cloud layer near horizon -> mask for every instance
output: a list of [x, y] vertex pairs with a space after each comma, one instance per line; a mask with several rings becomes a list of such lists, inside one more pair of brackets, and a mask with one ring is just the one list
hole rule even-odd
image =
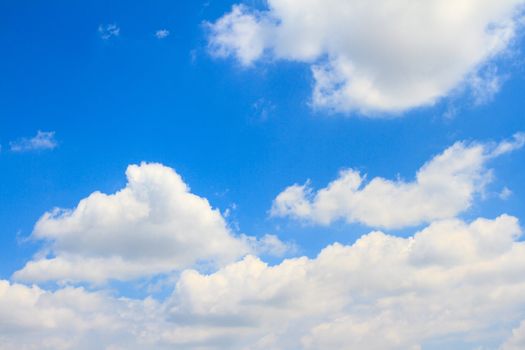
[[350, 246], [333, 244], [322, 250], [316, 258], [293, 258], [272, 267], [251, 255], [207, 275], [191, 269], [182, 273], [171, 295], [165, 300], [119, 298], [106, 293], [70, 287], [51, 292], [35, 286], [29, 287], [0, 280], [0, 340], [4, 349], [90, 349], [94, 347], [106, 349], [241, 349], [329, 349], [354, 348], [371, 350], [382, 349], [418, 349], [427, 344], [440, 344], [443, 349], [450, 343], [465, 341], [473, 346], [488, 343], [506, 343], [501, 349], [515, 349], [521, 340], [522, 327], [518, 329], [519, 322], [525, 318], [525, 244], [518, 240], [522, 232], [515, 217], [503, 215], [493, 220], [480, 218], [470, 223], [455, 219], [436, 222], [411, 237], [401, 238], [378, 232], [369, 233]]
[[435, 0], [420, 2], [411, 0], [370, 2], [361, 0], [312, 0], [299, 2], [286, 0], [267, 0], [262, 10], [243, 5], [234, 5], [231, 11], [210, 25], [209, 43], [212, 54], [223, 57], [233, 56], [245, 67], [263, 59], [296, 61], [309, 64], [315, 80], [312, 101], [314, 106], [341, 112], [357, 111], [369, 116], [380, 116], [384, 113], [395, 113], [422, 106], [431, 105], [459, 88], [470, 87], [477, 101], [488, 98], [499, 90], [500, 82], [496, 67], [490, 67], [491, 60], [507, 50], [521, 24], [518, 19], [524, 0], [482, 0]]
[[[467, 221], [452, 217], [469, 206], [473, 194], [479, 192], [492, 175], [485, 165], [488, 160], [522, 147], [525, 139], [521, 133], [512, 139], [496, 143], [457, 143], [424, 165], [413, 183], [389, 183], [383, 185], [403, 189], [386, 191], [403, 197], [406, 190], [427, 194], [430, 187], [447, 197], [432, 204], [437, 209], [451, 205], [449, 196], [454, 192], [461, 193], [456, 209], [446, 215], [424, 218], [428, 225], [414, 234], [401, 237], [378, 231], [368, 232], [352, 244], [331, 243], [315, 257], [294, 257], [269, 266], [258, 254], [273, 252], [282, 255], [289, 247], [275, 236], [267, 235], [259, 239], [233, 233], [219, 210], [213, 208], [206, 199], [193, 194], [176, 171], [160, 164], [146, 163], [128, 166], [126, 187], [111, 195], [94, 192], [71, 210], [57, 210], [44, 214], [35, 226], [33, 237], [45, 242], [39, 253], [13, 276], [15, 280], [27, 280], [38, 283], [31, 286], [0, 279], [0, 345], [1, 350], [120, 349], [132, 350], [149, 349], [283, 350], [290, 349], [321, 350], [352, 348], [367, 350], [442, 348], [487, 346], [504, 350], [515, 350], [523, 346], [525, 313], [525, 243], [522, 239], [523, 231], [516, 217], [504, 214], [492, 219], [483, 218]], [[139, 277], [152, 278], [160, 274], [171, 279], [163, 297], [124, 297], [106, 284], [108, 279], [128, 280]], [[384, 201], [383, 196], [369, 196], [379, 208]], [[427, 203], [431, 198], [415, 196], [415, 202]], [[43, 289], [47, 281], [57, 281], [53, 288]], [[443, 188], [443, 181], [453, 187]]]

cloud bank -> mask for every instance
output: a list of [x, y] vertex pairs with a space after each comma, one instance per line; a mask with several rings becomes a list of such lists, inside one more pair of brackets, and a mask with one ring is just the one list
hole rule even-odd
[[164, 300], [119, 298], [103, 292], [90, 292], [80, 288], [69, 287], [52, 292], [5, 281], [0, 281], [0, 338], [3, 349], [145, 349], [315, 349], [419, 349], [432, 345], [444, 348], [463, 340], [467, 349], [492, 343], [502, 343], [502, 349], [518, 349], [523, 337], [519, 322], [525, 318], [525, 244], [519, 240], [522, 232], [515, 217], [504, 215], [492, 220], [481, 218], [469, 223], [454, 219], [435, 222], [411, 237], [403, 238], [372, 231], [351, 245], [332, 244], [324, 249], [314, 258], [298, 257], [271, 267], [251, 254], [208, 275], [189, 268], [183, 272], [171, 295]]
[[[270, 265], [260, 256], [265, 254], [284, 255], [292, 248], [273, 235], [256, 238], [232, 232], [222, 214], [205, 199], [193, 193], [175, 170], [160, 164], [144, 163], [127, 167], [127, 186], [113, 194], [93, 193], [71, 210], [54, 210], [43, 215], [34, 227], [33, 238], [44, 242], [42, 250], [9, 280], [0, 280], [0, 348], [4, 350], [173, 349], [259, 350], [275, 349], [336, 350], [340, 349], [397, 350], [432, 348], [495, 348], [510, 350], [523, 348], [525, 336], [525, 244], [518, 218], [505, 214], [491, 219], [482, 217], [469, 221], [458, 219], [455, 215], [466, 208], [491, 178], [491, 171], [485, 167], [489, 160], [522, 147], [525, 141], [523, 134], [516, 134], [513, 139], [495, 143], [457, 143], [435, 157], [420, 169], [413, 183], [375, 179], [357, 191], [367, 191], [368, 204], [392, 212], [385, 226], [429, 221], [428, 225], [412, 235], [396, 236], [373, 230], [348, 246], [335, 242], [325, 247], [314, 257], [298, 256]], [[123, 297], [107, 280], [128, 281], [135, 278], [153, 278], [161, 274], [171, 279], [167, 294], [156, 297]], [[412, 192], [420, 205], [428, 203], [439, 213], [432, 217], [419, 214], [408, 217], [396, 207], [413, 203], [403, 198]], [[395, 206], [381, 207], [393, 195]], [[60, 282], [48, 290], [43, 287], [49, 281]], [[27, 286], [19, 281], [37, 283]]]
[[231, 11], [209, 25], [209, 46], [213, 55], [221, 57], [233, 56], [246, 67], [264, 59], [302, 62], [310, 65], [314, 80], [312, 99], [313, 106], [339, 112], [358, 112], [371, 116], [380, 116], [405, 111], [412, 108], [431, 105], [459, 88], [470, 87], [477, 103], [489, 98], [500, 89], [501, 82], [490, 62], [508, 49], [521, 23], [519, 18], [524, 0], [445, 0], [435, 0], [420, 2], [411, 0], [370, 2], [361, 0], [310, 0], [306, 1], [266, 0], [262, 10], [243, 5], [234, 5]]

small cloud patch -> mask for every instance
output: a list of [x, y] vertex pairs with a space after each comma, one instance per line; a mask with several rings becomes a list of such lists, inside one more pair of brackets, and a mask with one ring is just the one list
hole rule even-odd
[[112, 24], [104, 25], [100, 24], [102, 25], [99, 25], [98, 30], [100, 37], [104, 40], [108, 40], [113, 37], [118, 37], [120, 34], [120, 28], [116, 24]]
[[170, 31], [166, 29], [160, 29], [155, 32], [155, 37], [158, 39], [164, 39], [170, 35]]
[[39, 130], [35, 136], [31, 138], [22, 138], [16, 141], [10, 142], [10, 150], [14, 152], [26, 152], [42, 150], [51, 150], [57, 147], [58, 144], [55, 138], [55, 131], [47, 131], [49, 132]]

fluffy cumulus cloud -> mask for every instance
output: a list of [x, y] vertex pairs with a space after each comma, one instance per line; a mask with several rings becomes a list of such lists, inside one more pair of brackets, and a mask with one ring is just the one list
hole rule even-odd
[[525, 134], [517, 133], [513, 139], [496, 144], [490, 143], [472, 143], [458, 142], [430, 160], [419, 169], [414, 180], [410, 182], [399, 180], [390, 180], [378, 177], [366, 182], [366, 177], [351, 168], [340, 172], [339, 177], [326, 187], [315, 192], [308, 182], [304, 185], [292, 185], [279, 194], [274, 201], [271, 210], [271, 215], [283, 217], [287, 216], [313, 223], [328, 224], [336, 220], [342, 219], [348, 222], [357, 222], [373, 227], [398, 228], [426, 223], [438, 219], [451, 218], [469, 208], [475, 195], [482, 193], [486, 186], [492, 180], [492, 171], [486, 167], [487, 162], [496, 157], [522, 147], [525, 142]]
[[522, 22], [518, 19], [524, 0], [434, 0], [421, 2], [412, 0], [370, 2], [362, 0], [311, 0], [305, 1], [267, 0], [263, 9], [256, 9], [243, 5], [235, 5], [231, 11], [210, 25], [210, 51], [217, 56], [235, 56], [242, 65], [248, 66], [263, 58], [290, 60], [310, 64], [315, 82], [312, 100], [314, 106], [344, 112], [355, 111], [376, 116], [432, 104], [457, 89], [470, 85], [477, 103], [487, 99], [499, 89], [501, 83], [491, 63], [495, 57], [507, 50]]
[[319, 349], [357, 348], [362, 349], [414, 349], [426, 342], [455, 333], [468, 333], [475, 334], [507, 317], [520, 319], [522, 313], [512, 308], [523, 305], [519, 296], [525, 289], [524, 279], [515, 279], [525, 266], [522, 255], [524, 245], [515, 241], [521, 232], [516, 219], [507, 215], [493, 220], [479, 219], [469, 224], [456, 220], [437, 222], [410, 238], [405, 239], [374, 232], [364, 236], [351, 246], [333, 245], [326, 248], [314, 259], [301, 258], [285, 261], [278, 266], [270, 267], [256, 258], [250, 257], [208, 276], [191, 271], [184, 273], [171, 300], [170, 313], [184, 315], [180, 320], [195, 318], [209, 321], [216, 329], [227, 322], [245, 330], [246, 338], [239, 338], [237, 331], [230, 336], [228, 347], [235, 348], [288, 349], [292, 348]]
[[[9, 280], [0, 280], [0, 350], [174, 349], [277, 350], [299, 349], [310, 350], [362, 349], [367, 350], [405, 350], [465, 348], [513, 350], [523, 348], [525, 337], [525, 244], [518, 218], [508, 215], [466, 221], [453, 217], [471, 203], [473, 194], [480, 192], [491, 177], [486, 161], [524, 146], [525, 136], [517, 133], [513, 139], [497, 143], [457, 143], [422, 167], [412, 183], [374, 179], [363, 187], [357, 175], [325, 190], [339, 188], [345, 195], [361, 197], [365, 191], [369, 210], [391, 211], [390, 215], [369, 215], [380, 218], [385, 226], [402, 226], [408, 223], [431, 221], [428, 225], [412, 235], [395, 236], [377, 230], [364, 235], [351, 244], [331, 243], [313, 257], [297, 256], [269, 265], [263, 258], [268, 254], [283, 256], [295, 248], [270, 234], [258, 239], [233, 232], [222, 214], [205, 199], [194, 194], [174, 170], [160, 164], [146, 163], [128, 166], [126, 187], [113, 194], [93, 193], [71, 210], [55, 210], [43, 215], [34, 227], [33, 238], [44, 242], [42, 250]], [[110, 279], [127, 280], [139, 277], [156, 277], [160, 274], [170, 281], [158, 295], [143, 297], [123, 297], [121, 292], [137, 285], [102, 283]], [[320, 192], [300, 205], [287, 208], [311, 213], [322, 196]], [[433, 209], [408, 216], [398, 206], [413, 208], [411, 200]], [[154, 278], [143, 282], [154, 290], [159, 281]], [[341, 204], [338, 197], [328, 203]], [[68, 283], [47, 284], [49, 280]]]
[[[118, 334], [124, 327], [125, 321], [118, 315], [127, 311], [130, 318], [132, 307], [126, 308], [119, 302], [101, 293], [89, 293], [80, 288], [67, 288], [52, 292], [47, 291], [35, 286], [29, 287], [0, 280], [0, 348], [4, 350], [25, 349], [76, 349], [78, 344], [82, 344], [82, 348], [100, 348], [97, 342], [107, 342]], [[90, 339], [90, 335], [95, 337]]]
[[14, 274], [14, 279], [29, 281], [55, 280], [59, 281], [84, 280], [99, 282], [112, 278], [125, 280], [157, 273], [164, 273], [199, 263], [221, 264], [232, 261], [251, 251], [250, 243], [257, 244], [256, 240], [236, 236], [232, 233], [219, 210], [212, 208], [207, 200], [192, 193], [180, 176], [172, 169], [159, 164], [145, 164], [129, 166], [126, 173], [128, 182], [125, 188], [111, 195], [95, 192], [83, 200], [72, 210], [56, 209], [43, 215], [35, 225], [32, 238], [48, 242], [43, 250], [22, 269]]
[[465, 341], [465, 348], [483, 347], [487, 344], [503, 344], [502, 349], [517, 349], [523, 338], [519, 321], [525, 318], [525, 244], [518, 239], [522, 233], [516, 218], [504, 214], [494, 219], [478, 219], [469, 223], [454, 219], [435, 222], [411, 237], [403, 238], [372, 231], [351, 245], [332, 244], [321, 251], [317, 257], [288, 259], [277, 265], [270, 266], [254, 256], [249, 255], [210, 274], [189, 270], [183, 272], [172, 294], [164, 301], [127, 299], [71, 287], [52, 292], [4, 281], [0, 281], [0, 338], [4, 349], [169, 349], [343, 349], [420, 349], [429, 346], [448, 348], [459, 341]]

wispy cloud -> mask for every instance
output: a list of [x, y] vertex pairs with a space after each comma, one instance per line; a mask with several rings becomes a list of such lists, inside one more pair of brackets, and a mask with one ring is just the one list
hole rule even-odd
[[157, 30], [155, 33], [156, 38], [161, 39], [163, 39], [169, 36], [170, 35], [170, 31], [166, 29], [159, 29], [161, 30]]
[[49, 132], [39, 130], [35, 136], [31, 138], [22, 138], [18, 140], [10, 142], [10, 150], [14, 152], [24, 152], [40, 150], [50, 150], [56, 148], [58, 145], [56, 140], [54, 131], [47, 131]]
[[119, 36], [120, 32], [120, 28], [116, 24], [112, 24], [104, 25], [100, 24], [98, 28], [98, 31], [100, 35], [103, 40], [107, 40], [113, 37], [115, 37]]
[[267, 121], [271, 114], [275, 111], [276, 107], [275, 104], [268, 100], [264, 98], [259, 98], [254, 104], [253, 102], [252, 108], [254, 112], [254, 120], [258, 121], [263, 122]]

